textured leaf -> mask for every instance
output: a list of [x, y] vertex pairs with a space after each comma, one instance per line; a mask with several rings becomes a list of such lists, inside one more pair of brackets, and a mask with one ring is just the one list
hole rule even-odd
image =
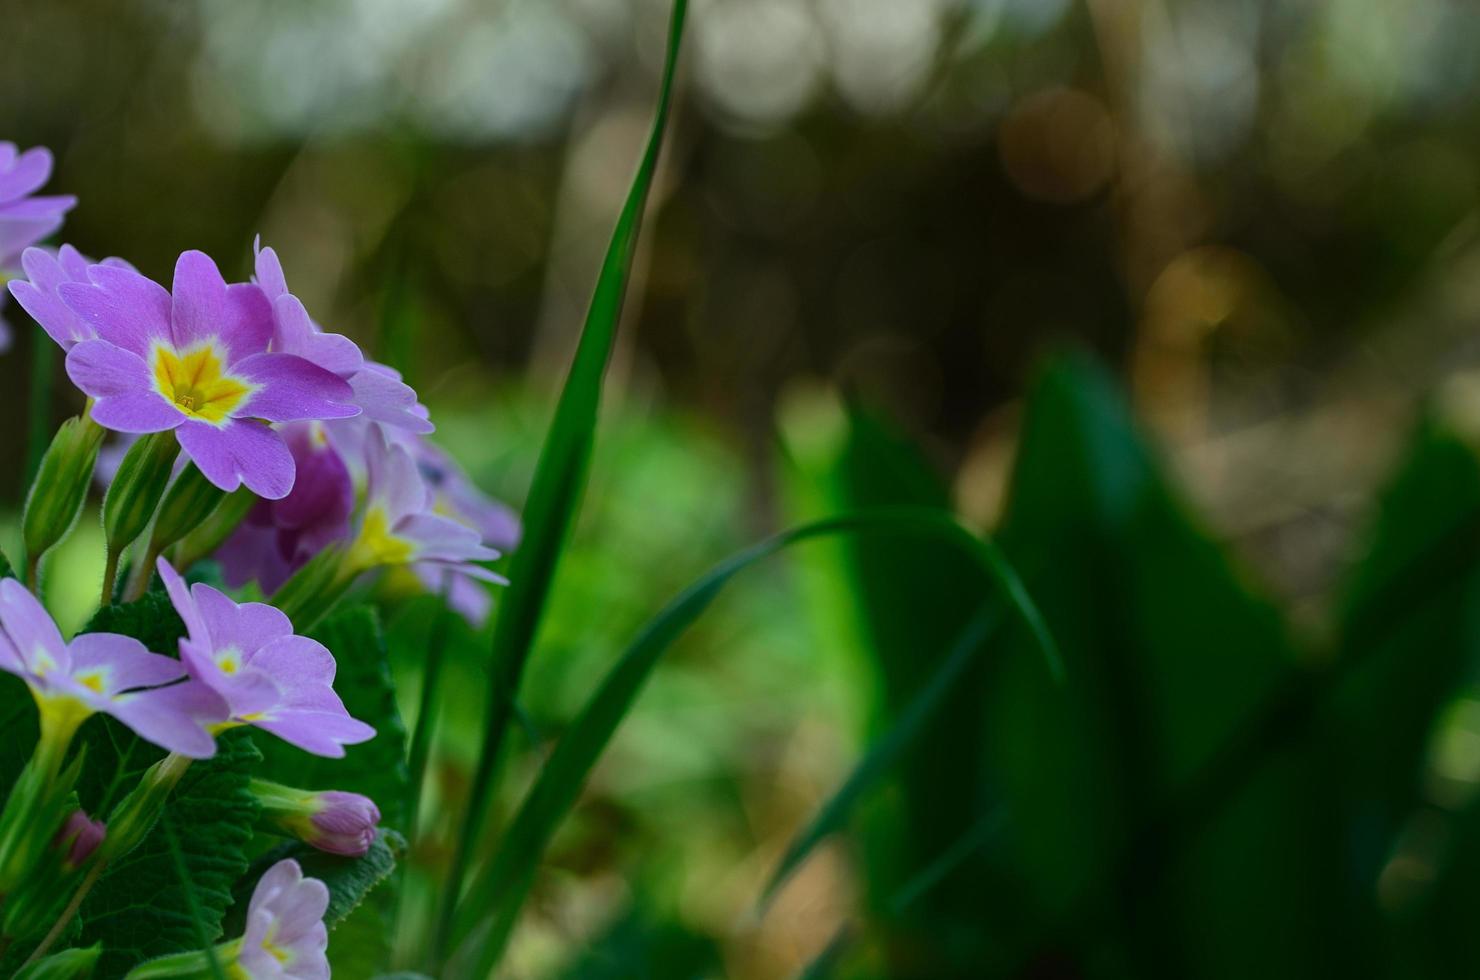
[[178, 641], [185, 633], [185, 626], [164, 591], [150, 591], [136, 601], [101, 607], [81, 632], [109, 632], [118, 633], [139, 639], [151, 651], [173, 657], [178, 655]]
[[[244, 850], [251, 838], [258, 806], [246, 786], [261, 758], [247, 730], [236, 730], [219, 736], [217, 756], [191, 765], [165, 807], [165, 817], [177, 832], [181, 859], [187, 870], [203, 930], [215, 940], [222, 935], [221, 922], [232, 900], [232, 889], [250, 865]], [[84, 942], [101, 942], [105, 948], [98, 970], [100, 976], [119, 976], [144, 959], [198, 948], [197, 926], [163, 831], [158, 825], [137, 848], [110, 866], [81, 908]]]
[[407, 807], [409, 786], [406, 764], [406, 731], [397, 709], [383, 635], [375, 611], [363, 606], [338, 612], [312, 631], [313, 635], [333, 653], [338, 667], [334, 686], [352, 716], [373, 725], [377, 733], [371, 741], [348, 747], [344, 759], [329, 759], [315, 756], [275, 739], [260, 739], [264, 760], [261, 773], [272, 780], [307, 789], [334, 789], [361, 793], [373, 799], [381, 811], [384, 826], [403, 828]]
[[288, 842], [272, 849], [253, 861], [249, 872], [236, 885], [237, 902], [230, 917], [228, 932], [239, 931], [243, 924], [248, 901], [261, 875], [279, 861], [290, 858], [298, 862], [306, 876], [323, 881], [330, 891], [330, 899], [324, 920], [332, 929], [358, 908], [370, 893], [391, 875], [406, 849], [406, 840], [394, 831], [381, 830], [367, 853], [359, 858], [325, 853], [300, 842]]

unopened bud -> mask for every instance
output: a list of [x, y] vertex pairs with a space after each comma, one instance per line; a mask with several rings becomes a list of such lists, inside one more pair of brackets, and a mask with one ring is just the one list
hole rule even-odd
[[165, 496], [150, 540], [150, 553], [156, 556], [207, 521], [227, 494], [209, 481], [196, 465], [188, 464], [180, 473]]
[[70, 533], [84, 502], [105, 430], [88, 417], [73, 417], [62, 424], [42, 458], [35, 480], [28, 491], [22, 524], [25, 551], [33, 563]]
[[65, 850], [64, 867], [70, 869], [80, 868], [96, 850], [104, 838], [106, 829], [103, 822], [89, 818], [86, 813], [79, 809], [70, 814], [54, 842], [56, 846]]
[[360, 856], [366, 853], [375, 840], [380, 813], [374, 802], [361, 794], [339, 791], [309, 791], [254, 778], [249, 788], [261, 805], [259, 821], [265, 830], [296, 838], [320, 850], [344, 856]]
[[101, 951], [101, 944], [95, 944], [89, 947], [66, 949], [48, 956], [31, 964], [16, 974], [15, 980], [85, 980], [92, 975]]
[[147, 527], [165, 491], [179, 448], [173, 432], [165, 431], [143, 436], [130, 447], [105, 495], [103, 507], [103, 521], [106, 540], [110, 553], [119, 554]]

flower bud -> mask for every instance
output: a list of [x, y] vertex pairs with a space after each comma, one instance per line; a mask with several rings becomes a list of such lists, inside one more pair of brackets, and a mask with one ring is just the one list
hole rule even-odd
[[85, 980], [92, 975], [101, 951], [101, 944], [95, 944], [89, 947], [67, 949], [50, 955], [29, 965], [16, 975], [16, 980]]
[[155, 825], [171, 792], [191, 763], [191, 758], [172, 753], [146, 770], [138, 785], [114, 807], [109, 816], [106, 835], [102, 839], [98, 851], [99, 860], [111, 862], [125, 855], [140, 843]]
[[366, 853], [376, 837], [380, 813], [373, 800], [359, 794], [334, 790], [317, 792], [299, 789], [255, 778], [248, 787], [261, 805], [259, 820], [262, 829], [296, 838], [320, 850], [344, 856], [360, 856]]
[[42, 458], [35, 480], [28, 491], [22, 524], [25, 551], [32, 564], [69, 533], [84, 503], [105, 430], [87, 416], [70, 418], [62, 424]]
[[104, 822], [89, 818], [85, 812], [79, 809], [71, 813], [54, 841], [55, 845], [65, 850], [64, 867], [69, 870], [78, 868], [87, 861], [104, 838], [106, 829]]
[[130, 447], [105, 495], [103, 507], [103, 523], [108, 550], [112, 554], [120, 554], [148, 525], [168, 484], [178, 448], [174, 433], [166, 431], [143, 436]]
[[150, 540], [150, 554], [158, 555], [205, 522], [226, 497], [226, 493], [210, 482], [196, 465], [188, 464], [171, 486], [164, 499]]

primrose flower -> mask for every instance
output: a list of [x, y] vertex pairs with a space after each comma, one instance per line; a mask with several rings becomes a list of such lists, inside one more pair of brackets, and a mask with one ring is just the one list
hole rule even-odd
[[[93, 264], [70, 245], [64, 244], [54, 256], [48, 249], [28, 248], [21, 255], [21, 266], [27, 278], [11, 282], [8, 288], [17, 301], [63, 350], [69, 350], [79, 342], [97, 338], [96, 332], [63, 301], [58, 291], [63, 283], [91, 283], [89, 271]], [[111, 257], [103, 260], [101, 266], [134, 271], [132, 265], [121, 259]]]
[[432, 496], [408, 450], [402, 445], [388, 443], [379, 427], [372, 427], [366, 442], [366, 497], [360, 523], [346, 560], [355, 572], [376, 567], [423, 563], [452, 567], [458, 572], [488, 581], [503, 581], [499, 576], [471, 562], [495, 559], [500, 553], [482, 545], [479, 532], [451, 518], [434, 512]]
[[305, 877], [297, 861], [286, 859], [275, 864], [265, 872], [255, 888], [248, 907], [246, 927], [229, 974], [255, 980], [326, 980], [331, 976], [327, 955], [328, 935], [323, 919], [328, 906], [329, 891], [322, 881]]
[[[456, 462], [442, 450], [423, 438], [413, 437], [407, 442], [432, 498], [433, 510], [475, 529], [486, 546], [501, 551], [510, 550], [517, 545], [521, 531], [519, 520], [511, 508], [483, 493]], [[491, 610], [492, 598], [486, 585], [474, 574], [433, 563], [416, 563], [411, 569], [427, 591], [444, 594], [447, 604], [476, 628], [484, 624]]]
[[353, 392], [351, 403], [360, 408], [364, 419], [419, 433], [431, 432], [434, 428], [419, 408], [415, 391], [401, 380], [400, 374], [386, 366], [365, 360], [357, 345], [345, 336], [323, 331], [313, 321], [301, 301], [288, 290], [281, 263], [273, 248], [263, 248], [256, 244], [255, 280], [272, 306], [274, 327], [272, 350], [298, 355], [336, 374], [348, 382]]
[[[60, 228], [65, 214], [77, 203], [73, 196], [31, 196], [45, 184], [51, 175], [53, 160], [48, 149], [37, 147], [21, 153], [13, 143], [0, 141], [0, 281], [5, 278], [5, 270], [14, 269], [22, 253]], [[10, 330], [0, 318], [0, 351], [10, 346]], [[0, 294], [0, 305], [3, 305], [4, 294]]]
[[345, 745], [366, 741], [376, 734], [372, 727], [351, 717], [332, 687], [336, 669], [333, 655], [318, 641], [295, 635], [289, 618], [273, 606], [252, 602], [238, 604], [214, 588], [200, 583], [189, 587], [163, 557], [156, 564], [172, 602], [187, 627], [188, 636], [180, 641], [180, 655], [191, 676], [214, 691], [226, 704], [226, 714], [218, 729], [251, 724], [311, 753], [328, 757], [343, 757]]
[[314, 422], [287, 425], [281, 433], [294, 459], [297, 477], [289, 495], [277, 501], [259, 501], [216, 553], [227, 583], [236, 588], [254, 579], [268, 595], [276, 591], [293, 573], [328, 544], [348, 538], [355, 496], [353, 483], [348, 468], [328, 440], [323, 424]]
[[142, 433], [173, 430], [181, 447], [211, 483], [229, 492], [244, 483], [257, 495], [274, 500], [287, 495], [294, 481], [293, 455], [266, 422], [348, 418], [360, 411], [348, 403], [353, 393], [340, 377], [296, 355], [267, 352], [272, 335], [272, 311], [261, 289], [251, 284], [227, 285], [212, 260], [201, 252], [187, 251], [176, 262], [173, 294], [135, 271], [98, 265], [88, 269], [89, 283], [67, 282], [57, 286], [60, 297], [98, 336], [73, 345], [66, 360], [68, 374], [81, 390], [96, 399], [91, 417], [102, 426], [122, 432]]
[[204, 725], [212, 698], [196, 684], [172, 684], [186, 676], [181, 662], [149, 651], [136, 639], [112, 633], [84, 633], [67, 643], [40, 602], [15, 579], [4, 579], [0, 586], [0, 669], [20, 676], [29, 686], [40, 710], [43, 732], [65, 746], [80, 723], [93, 713], [109, 713], [148, 741], [185, 756], [204, 759], [215, 753], [214, 739]]

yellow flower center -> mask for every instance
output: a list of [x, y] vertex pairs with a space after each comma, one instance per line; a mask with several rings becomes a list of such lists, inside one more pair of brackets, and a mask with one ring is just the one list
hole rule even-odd
[[240, 407], [258, 386], [224, 372], [225, 358], [213, 341], [206, 341], [181, 351], [157, 342], [153, 347], [151, 356], [152, 372], [158, 392], [187, 415], [217, 425], [223, 423], [236, 408]]
[[102, 670], [89, 671], [74, 673], [73, 678], [80, 684], [96, 693], [103, 694], [104, 686], [104, 678]]
[[372, 506], [366, 511], [359, 534], [350, 552], [349, 563], [356, 571], [382, 566], [402, 565], [411, 561], [414, 555], [414, 548], [412, 543], [394, 535], [391, 530], [388, 516], [381, 506]]
[[229, 676], [236, 674], [239, 670], [241, 665], [239, 652], [233, 647], [229, 647], [220, 651], [217, 655], [216, 662], [219, 669], [225, 674]]

